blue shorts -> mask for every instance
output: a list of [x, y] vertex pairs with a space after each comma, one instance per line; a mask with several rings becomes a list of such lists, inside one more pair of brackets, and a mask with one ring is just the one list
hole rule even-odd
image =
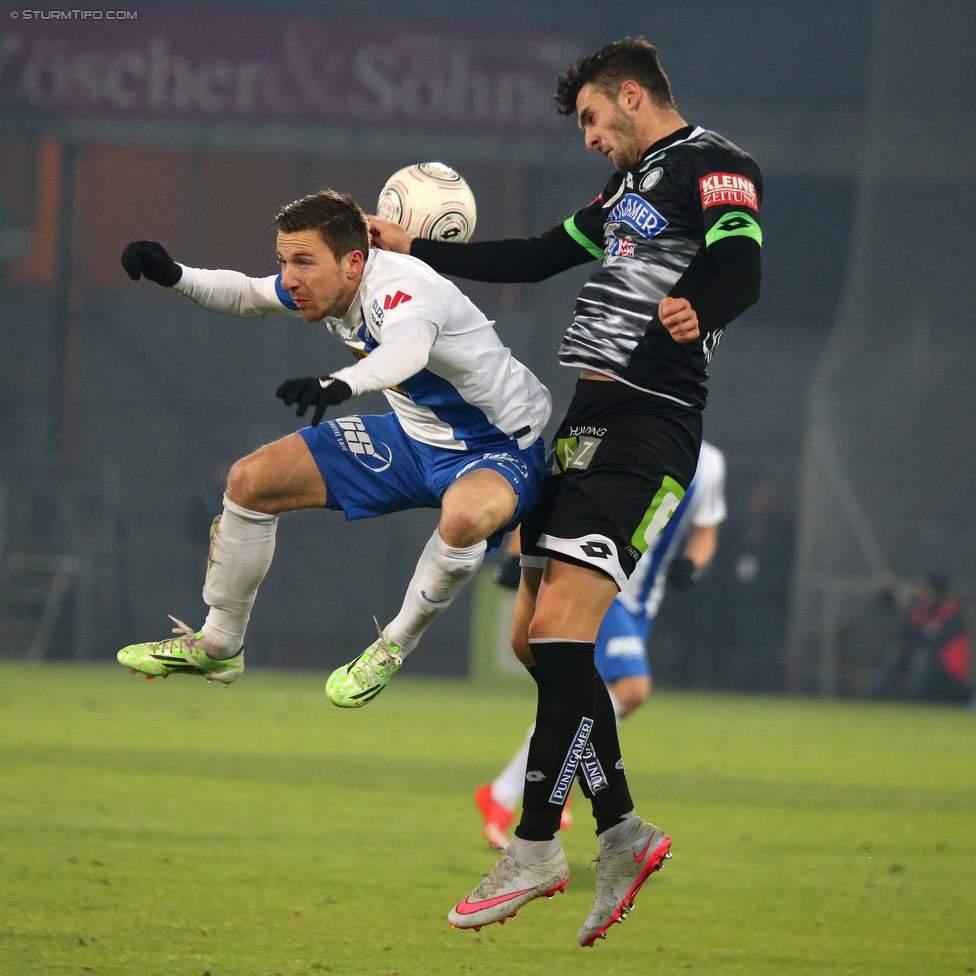
[[461, 451], [433, 447], [407, 436], [394, 413], [344, 417], [299, 430], [325, 480], [327, 489], [326, 508], [342, 511], [348, 520], [362, 519], [414, 508], [440, 508], [442, 495], [455, 480], [475, 469], [486, 468], [496, 471], [512, 485], [518, 497], [518, 504], [511, 522], [488, 539], [488, 552], [496, 549], [505, 533], [518, 524], [537, 501], [546, 472], [544, 440], [540, 438], [527, 449], [521, 451], [514, 441], [501, 442], [495, 450]]
[[651, 671], [646, 651], [646, 646], [653, 621], [642, 613], [632, 614], [619, 599], [615, 599], [608, 610], [599, 629], [595, 650], [595, 663], [598, 671], [605, 684], [610, 685], [624, 677], [651, 676]]

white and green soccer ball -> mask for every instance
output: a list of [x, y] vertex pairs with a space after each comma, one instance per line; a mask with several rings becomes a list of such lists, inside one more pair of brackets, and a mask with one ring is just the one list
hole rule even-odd
[[476, 203], [472, 191], [462, 176], [446, 164], [439, 162], [426, 162], [405, 167], [393, 174], [382, 189], [378, 200], [376, 213], [378, 217], [396, 222], [412, 236], [444, 241], [465, 242], [473, 235], [476, 222]]

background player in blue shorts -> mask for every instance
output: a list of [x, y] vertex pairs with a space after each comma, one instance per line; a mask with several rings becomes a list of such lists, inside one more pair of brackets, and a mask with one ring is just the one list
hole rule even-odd
[[[175, 289], [205, 308], [250, 319], [289, 313], [326, 326], [360, 361], [328, 376], [285, 380], [276, 394], [302, 416], [313, 407], [312, 425], [263, 447], [232, 465], [221, 515], [213, 524], [204, 596], [210, 610], [199, 633], [177, 620], [177, 638], [129, 646], [118, 653], [119, 662], [150, 677], [189, 672], [229, 684], [243, 672], [243, 639], [253, 603], [273, 556], [277, 519], [282, 512], [326, 506], [353, 520], [416, 507], [442, 508], [440, 520], [419, 561], [399, 612], [362, 656], [332, 674], [326, 690], [334, 704], [357, 708], [379, 693], [430, 624], [450, 603], [479, 567], [484, 554], [537, 500], [545, 466], [541, 433], [552, 410], [548, 391], [504, 346], [483, 314], [451, 283], [416, 258], [369, 249], [366, 217], [352, 199], [329, 189], [287, 205], [276, 218], [279, 275], [255, 279], [236, 272], [193, 269], [175, 263], [158, 243], [142, 241], [127, 246], [121, 261], [132, 279], [144, 276]], [[394, 411], [382, 416], [349, 416], [320, 424], [326, 409], [356, 395], [383, 389]]]
[[[726, 519], [724, 454], [712, 444], [703, 440], [694, 480], [653, 548], [645, 553], [622, 591], [607, 610], [596, 639], [595, 665], [609, 692], [618, 722], [639, 707], [651, 693], [651, 670], [647, 654], [647, 642], [667, 587], [681, 591], [693, 584], [716, 555], [719, 526]], [[508, 847], [507, 832], [523, 789], [533, 725], [520, 748], [495, 780], [479, 787], [474, 796], [484, 821], [484, 835], [493, 846]], [[568, 810], [564, 810], [562, 827], [569, 826]]]

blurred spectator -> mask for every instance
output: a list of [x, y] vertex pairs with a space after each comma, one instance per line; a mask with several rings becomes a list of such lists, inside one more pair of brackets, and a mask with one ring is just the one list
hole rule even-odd
[[779, 508], [776, 490], [769, 483], [758, 483], [751, 492], [746, 517], [733, 529], [731, 543], [734, 562], [735, 646], [739, 670], [738, 683], [743, 690], [768, 692], [780, 689], [780, 656], [785, 625], [793, 541], [792, 524]]
[[917, 701], [963, 703], [969, 700], [973, 690], [969, 682], [970, 652], [969, 636], [959, 600], [953, 596], [947, 578], [934, 573], [923, 585], [919, 598], [910, 608], [899, 642], [882, 663], [875, 677], [871, 691], [872, 696], [885, 698], [898, 697]]

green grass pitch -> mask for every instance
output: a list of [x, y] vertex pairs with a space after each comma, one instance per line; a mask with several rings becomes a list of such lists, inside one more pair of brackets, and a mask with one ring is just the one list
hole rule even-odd
[[323, 973], [422, 976], [438, 974], [825, 974], [959, 974], [976, 972], [976, 714], [962, 710], [661, 693], [621, 729], [637, 809], [671, 832], [674, 857], [644, 888], [629, 919], [591, 950], [577, 947], [575, 934], [590, 905], [594, 874], [585, 870], [595, 844], [586, 804], [575, 796], [576, 825], [563, 837], [573, 874], [566, 895], [528, 905], [515, 920], [474, 933], [451, 930], [444, 915], [495, 861], [481, 839], [471, 791], [492, 776], [521, 740], [532, 711], [531, 685], [494, 686], [399, 679], [365, 710], [340, 711], [324, 700], [321, 675], [251, 671], [228, 691], [191, 677], [147, 682], [110, 666], [36, 666], [0, 663], [0, 974], [98, 974], [141, 976]]

